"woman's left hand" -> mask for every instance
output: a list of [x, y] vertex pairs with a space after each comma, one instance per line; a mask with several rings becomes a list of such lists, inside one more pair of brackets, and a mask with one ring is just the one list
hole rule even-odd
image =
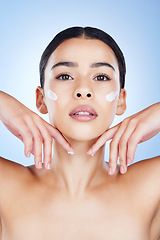
[[112, 139], [110, 143], [109, 166], [109, 175], [113, 175], [116, 169], [118, 157], [119, 157], [120, 167], [120, 171], [123, 175], [127, 170], [127, 164], [131, 164], [133, 162], [137, 145], [140, 143], [148, 140], [160, 132], [160, 103], [156, 103], [141, 111], [125, 119], [121, 122], [115, 126], [109, 129], [99, 137], [95, 144], [91, 147], [87, 153], [91, 155], [95, 154], [97, 150], [109, 140]]

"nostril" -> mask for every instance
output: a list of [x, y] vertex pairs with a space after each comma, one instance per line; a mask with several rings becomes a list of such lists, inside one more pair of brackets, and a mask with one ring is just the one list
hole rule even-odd
[[81, 94], [79, 93], [77, 93], [77, 97], [81, 97]]
[[88, 92], [87, 97], [91, 97], [91, 94], [89, 93]]

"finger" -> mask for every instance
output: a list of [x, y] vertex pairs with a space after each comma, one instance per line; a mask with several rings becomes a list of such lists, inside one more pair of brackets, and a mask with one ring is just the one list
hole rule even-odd
[[130, 137], [134, 131], [136, 127], [137, 123], [138, 122], [134, 119], [135, 120], [131, 120], [127, 122], [127, 121], [125, 122], [126, 126], [126, 127], [119, 141], [119, 157], [120, 165], [122, 166], [126, 165], [130, 163], [130, 159], [128, 158], [127, 158], [128, 142], [128, 141]]
[[43, 142], [42, 137], [37, 127], [34, 123], [32, 119], [28, 119], [27, 122], [26, 122], [33, 136], [33, 146], [34, 156], [35, 166], [38, 168], [42, 168], [42, 146]]
[[50, 170], [51, 168], [52, 154], [52, 139], [48, 139], [46, 142], [45, 140], [43, 146], [44, 160], [44, 165], [46, 169]]
[[[117, 164], [118, 157], [120, 149], [119, 142], [127, 126], [127, 124], [128, 120], [126, 120], [122, 122], [121, 123], [118, 130], [117, 131], [114, 136], [110, 144], [110, 153], [109, 160], [110, 164], [109, 165], [110, 167], [109, 172], [112, 174], [114, 174]], [[123, 160], [125, 159], [119, 159], [120, 163], [120, 172], [122, 173], [126, 173], [127, 169], [126, 165], [126, 161]]]
[[38, 121], [37, 124], [37, 126], [41, 134], [43, 141], [43, 146], [44, 160], [44, 164], [46, 169], [50, 169], [51, 167], [52, 151], [52, 138], [49, 133], [45, 126], [44, 127], [44, 123], [40, 121]]
[[15, 120], [12, 127], [8, 126], [8, 124], [4, 124], [6, 127], [10, 132], [24, 143], [24, 153], [26, 157], [30, 157], [32, 148], [32, 143], [33, 145], [32, 139], [32, 135], [28, 127], [24, 122], [25, 121], [18, 121], [17, 123]]
[[[115, 172], [117, 164], [118, 156], [118, 145], [114, 143], [114, 141], [111, 141], [110, 144], [109, 159], [109, 172], [108, 170], [109, 175], [113, 175]], [[113, 155], [112, 148], [114, 149], [114, 153]], [[113, 145], [115, 144], [115, 146]]]
[[74, 153], [74, 150], [73, 149], [67, 141], [58, 130], [46, 122], [44, 122], [44, 124], [47, 128], [50, 135], [64, 148], [67, 152]]
[[128, 141], [127, 157], [129, 160], [130, 158], [130, 163], [132, 163], [135, 156], [136, 149], [138, 144], [140, 143], [142, 136], [143, 138], [142, 128], [140, 124], [135, 130], [131, 136]]
[[104, 145], [108, 140], [112, 139], [112, 138], [116, 132], [119, 127], [119, 124], [115, 126], [114, 127], [109, 129], [103, 134], [98, 139], [91, 147], [88, 151], [87, 154], [92, 155], [94, 155], [100, 147]]
[[34, 158], [35, 164], [37, 168], [42, 168], [42, 147], [43, 143], [40, 133], [36, 130], [35, 129], [34, 138]]
[[25, 131], [27, 132], [23, 135], [22, 140], [24, 144], [24, 149], [25, 155], [26, 157], [30, 157], [32, 151], [33, 145], [33, 137], [30, 131]]
[[20, 121], [19, 126], [17, 129], [17, 133], [18, 133], [20, 134], [15, 134], [14, 132], [14, 135], [20, 139], [24, 144], [24, 152], [26, 157], [30, 157], [33, 146], [33, 137], [31, 132], [27, 125], [23, 122], [21, 122]]

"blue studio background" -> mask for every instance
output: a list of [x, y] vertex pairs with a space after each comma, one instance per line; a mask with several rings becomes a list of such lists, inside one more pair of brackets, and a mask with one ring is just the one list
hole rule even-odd
[[[93, 1], [89, 0], [74, 1], [76, 0], [60, 1], [49, 0], [43, 1], [39, 0], [25, 1], [21, 0], [7, 1], [0, 0], [0, 90], [10, 94], [34, 111], [38, 113], [35, 106], [35, 90], [37, 85], [39, 85], [39, 76], [38, 67], [40, 58], [43, 51], [48, 44], [59, 31], [72, 26], [91, 26], [99, 28], [109, 33], [117, 42], [125, 55], [127, 67], [126, 83], [127, 97], [127, 110], [123, 116], [117, 117], [112, 125], [121, 121], [126, 117], [131, 115], [154, 103], [160, 101], [160, 75], [159, 77], [160, 63], [159, 59], [160, 53], [160, 0], [134, 0], [136, 1], [114, 0], [110, 1], [106, 0]], [[0, 121], [0, 155], [3, 157], [27, 166], [33, 163], [33, 156], [29, 160], [24, 156], [23, 144], [6, 129]], [[160, 134], [159, 134], [147, 142], [139, 144], [136, 152], [135, 161], [137, 161], [155, 156], [160, 154]], [[106, 146], [106, 161], [108, 157], [108, 143]], [[46, 121], [49, 118], [45, 117]]]

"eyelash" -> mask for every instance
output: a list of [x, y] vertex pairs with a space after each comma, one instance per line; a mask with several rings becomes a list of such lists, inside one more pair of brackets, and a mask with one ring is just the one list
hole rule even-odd
[[[100, 74], [95, 77], [96, 78], [100, 77], [100, 78], [99, 80], [97, 78], [97, 82], [98, 81], [108, 81], [112, 79], [110, 78], [105, 74]], [[106, 80], [103, 80], [101, 79], [103, 77], [104, 78], [105, 76]]]
[[[72, 80], [73, 78], [72, 79], [71, 76], [67, 74], [61, 74], [59, 75], [55, 78], [63, 81], [69, 80]], [[63, 77], [67, 77], [66, 76], [71, 78], [71, 79], [63, 79]], [[61, 77], [62, 77], [62, 78], [61, 79]]]
[[[70, 80], [74, 80], [73, 79], [70, 75], [66, 74], [61, 74], [57, 76], [56, 79], [64, 81]], [[97, 77], [97, 81], [104, 81], [108, 81], [112, 79], [110, 78], [105, 74], [101, 74], [97, 75], [94, 79], [96, 79]], [[102, 80], [101, 78], [103, 77], [104, 78], [105, 76], [106, 80]], [[62, 78], [67, 76], [67, 80], [66, 78], [64, 79]], [[98, 77], [100, 77], [100, 79], [98, 80]], [[70, 78], [72, 79], [69, 79]]]

